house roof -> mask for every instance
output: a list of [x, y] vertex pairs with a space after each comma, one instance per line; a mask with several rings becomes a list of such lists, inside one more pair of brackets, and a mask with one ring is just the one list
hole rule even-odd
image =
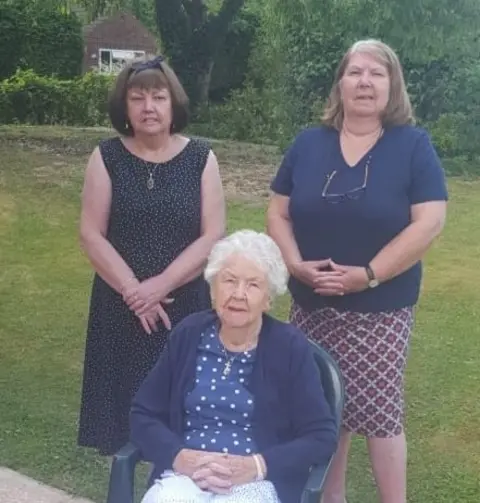
[[109, 16], [103, 16], [98, 18], [93, 22], [83, 27], [83, 36], [88, 37], [93, 35], [97, 32], [99, 32], [111, 25], [117, 24], [119, 22], [123, 22], [127, 21], [136, 31], [144, 36], [155, 39], [155, 35], [146, 28], [132, 13], [126, 11], [122, 11]]

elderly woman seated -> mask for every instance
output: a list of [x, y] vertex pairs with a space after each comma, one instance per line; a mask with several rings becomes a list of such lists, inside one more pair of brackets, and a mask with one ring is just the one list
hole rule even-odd
[[200, 503], [204, 502], [233, 503], [299, 503], [311, 466], [328, 461], [336, 448], [337, 438], [335, 421], [323, 394], [319, 372], [309, 345], [303, 333], [291, 325], [278, 321], [266, 314], [274, 296], [285, 292], [288, 274], [279, 249], [267, 235], [246, 230], [237, 232], [218, 242], [212, 250], [205, 272], [206, 279], [210, 284], [214, 309], [190, 315], [176, 326], [170, 336], [167, 349], [140, 388], [134, 399], [131, 412], [131, 439], [141, 450], [144, 458], [154, 464], [151, 487], [143, 498], [143, 503]]

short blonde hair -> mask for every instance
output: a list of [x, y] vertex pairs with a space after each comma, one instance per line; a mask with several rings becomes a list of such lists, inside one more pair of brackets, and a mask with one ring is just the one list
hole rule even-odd
[[260, 233], [252, 230], [241, 230], [235, 232], [219, 241], [214, 245], [208, 258], [207, 265], [204, 272], [205, 279], [210, 284], [221, 269], [228, 258], [233, 255], [240, 255], [248, 259], [257, 264], [260, 269], [265, 273], [268, 282], [270, 297], [273, 298], [286, 292], [288, 279], [289, 275], [280, 250], [274, 240], [264, 233]]
[[406, 87], [401, 64], [397, 55], [393, 49], [383, 42], [372, 39], [358, 41], [352, 45], [343, 57], [337, 69], [331, 91], [324, 110], [322, 121], [325, 125], [341, 130], [344, 114], [340, 88], [340, 82], [343, 77], [351, 56], [358, 53], [368, 54], [386, 67], [390, 78], [390, 93], [388, 102], [382, 116], [382, 124], [387, 125], [396, 125], [411, 124], [415, 122], [411, 103]]

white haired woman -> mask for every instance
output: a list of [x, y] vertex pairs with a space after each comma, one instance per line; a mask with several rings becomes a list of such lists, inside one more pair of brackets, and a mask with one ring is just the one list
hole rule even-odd
[[344, 503], [346, 466], [351, 433], [366, 436], [374, 474], [382, 503], [406, 503], [406, 446], [403, 425], [404, 408], [403, 393], [404, 374], [415, 305], [419, 297], [422, 258], [442, 229], [445, 221], [447, 192], [440, 162], [427, 133], [413, 126], [412, 110], [398, 58], [391, 48], [378, 40], [359, 41], [351, 47], [340, 63], [321, 126], [302, 132], [288, 151], [272, 185], [274, 193], [268, 211], [268, 232], [279, 245], [292, 276], [289, 286], [293, 299], [290, 320], [331, 353], [337, 360], [344, 376], [346, 395], [341, 441], [324, 491], [324, 503]]
[[285, 291], [288, 274], [279, 249], [273, 240], [264, 234], [247, 230], [237, 232], [218, 242], [211, 252], [204, 275], [210, 284], [214, 309], [190, 315], [177, 325], [169, 338], [167, 350], [141, 386], [134, 399], [131, 411], [131, 440], [141, 451], [144, 458], [154, 464], [150, 487], [142, 503], [199, 503], [203, 502], [234, 503], [298, 503], [311, 466], [328, 460], [336, 448], [336, 428], [334, 419], [323, 394], [320, 378], [310, 347], [304, 335], [291, 325], [278, 321], [266, 314], [274, 297]]

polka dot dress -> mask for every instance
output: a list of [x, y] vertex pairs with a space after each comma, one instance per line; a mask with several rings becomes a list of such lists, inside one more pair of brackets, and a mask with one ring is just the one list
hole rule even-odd
[[[208, 452], [220, 452], [238, 455], [248, 456], [257, 452], [252, 432], [253, 397], [247, 388], [255, 360], [255, 350], [237, 353], [226, 352], [218, 336], [218, 328], [214, 326], [202, 334], [198, 348], [195, 386], [185, 399], [185, 419], [184, 438], [186, 448]], [[166, 471], [152, 486], [142, 499], [142, 503], [280, 503], [275, 488], [271, 482], [265, 480], [234, 486], [229, 494], [221, 495], [201, 490], [189, 477]]]
[[255, 359], [255, 350], [239, 353], [231, 353], [225, 350], [219, 339], [217, 330], [215, 326], [202, 334], [198, 350], [195, 387], [185, 398], [185, 443], [188, 448], [213, 452], [220, 452], [241, 455], [249, 455], [257, 452], [251, 428], [254, 403], [252, 395], [245, 386], [251, 373]]
[[[160, 274], [179, 254], [200, 236], [201, 216], [201, 178], [210, 150], [209, 146], [198, 140], [191, 140], [182, 151], [169, 161], [158, 165], [144, 161], [130, 153], [118, 137], [101, 142], [100, 150], [112, 184], [112, 199], [107, 238], [140, 280]], [[96, 274], [93, 285], [88, 324], [78, 442], [82, 446], [97, 448], [101, 454], [111, 455], [128, 441], [128, 417], [131, 400], [138, 387], [158, 358], [165, 344], [167, 332], [162, 325], [154, 335], [146, 335], [136, 316], [131, 312], [118, 294]], [[210, 307], [209, 289], [202, 277], [172, 292], [175, 302], [165, 307], [174, 326], [187, 315]], [[153, 187], [149, 188], [146, 183], [153, 178]]]

